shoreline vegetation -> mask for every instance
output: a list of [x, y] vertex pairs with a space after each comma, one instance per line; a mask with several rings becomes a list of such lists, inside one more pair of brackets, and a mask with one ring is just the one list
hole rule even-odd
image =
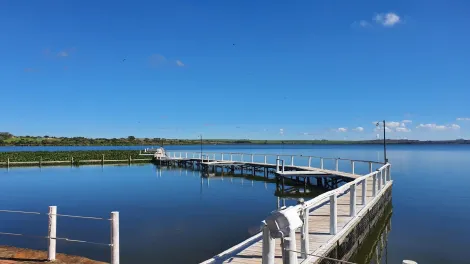
[[[133, 136], [129, 136], [126, 138], [103, 138], [67, 137], [39, 136], [16, 136], [7, 132], [0, 132], [0, 146], [136, 146], [187, 145], [197, 145], [201, 144], [201, 139], [179, 139], [157, 138], [137, 138]], [[240, 139], [203, 139], [202, 144], [206, 145], [229, 144], [290, 144], [333, 145], [350, 145], [359, 144], [363, 145], [370, 144], [383, 144], [383, 139], [369, 140], [314, 140], [262, 140]], [[470, 144], [470, 140], [460, 139], [450, 140], [427, 141], [400, 139], [387, 139], [386, 144]]]

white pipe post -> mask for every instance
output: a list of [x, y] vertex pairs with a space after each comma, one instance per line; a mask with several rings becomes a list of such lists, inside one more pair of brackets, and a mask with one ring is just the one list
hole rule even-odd
[[301, 238], [301, 246], [302, 258], [305, 259], [308, 257], [309, 249], [309, 209], [307, 208], [306, 207], [303, 211], [303, 222]]
[[255, 162], [254, 161], [254, 156], [255, 155], [251, 154], [251, 163]]
[[311, 161], [312, 157], [309, 156], [308, 161], [308, 167], [311, 167]]
[[352, 174], [355, 174], [355, 162], [353, 161], [351, 161], [352, 170]]
[[268, 227], [267, 226], [265, 221], [263, 221], [263, 232], [262, 253], [262, 264], [274, 264], [275, 254], [275, 239], [271, 237], [271, 235]]
[[382, 175], [381, 173], [382, 179], [382, 186], [384, 187], [386, 183], [386, 180], [387, 168], [386, 168], [382, 170]]
[[279, 159], [276, 159], [276, 172], [279, 173], [279, 169], [280, 161]]
[[352, 184], [350, 187], [350, 216], [352, 217], [356, 216], [356, 184]]
[[363, 182], [362, 180], [362, 205], [366, 205], [367, 199], [366, 201], [367, 197], [366, 199], [367, 191], [367, 178], [364, 178]]
[[291, 166], [294, 166], [294, 156], [291, 156]]
[[335, 162], [336, 171], [339, 171], [339, 159], [336, 159]]
[[283, 252], [287, 253], [286, 254], [283, 258], [285, 262], [285, 264], [297, 264], [298, 262], [297, 255], [296, 242], [295, 229], [291, 229], [288, 237], [284, 238], [284, 245], [285, 249]]
[[243, 163], [243, 154], [241, 154], [241, 160]]
[[387, 168], [387, 181], [391, 181], [391, 165], [389, 164]]
[[221, 158], [222, 162], [224, 159], [224, 155], [225, 154], [221, 153]]
[[216, 159], [216, 154], [214, 152], [213, 157], [214, 162]]
[[188, 153], [186, 151], [185, 156], [186, 160], [188, 157]]
[[182, 156], [182, 152], [179, 153], [179, 157], [181, 160]]
[[48, 261], [52, 261], [56, 260], [56, 241], [57, 221], [57, 206], [49, 206], [49, 217], [48, 238]]
[[330, 197], [330, 234], [332, 235], [336, 235], [337, 231], [337, 198], [336, 193], [333, 193]]
[[376, 197], [377, 191], [377, 176], [378, 172], [377, 171], [374, 175], [373, 173], [372, 179], [373, 177], [373, 188], [372, 193], [373, 197]]
[[233, 154], [230, 154], [230, 161], [233, 161]]
[[267, 164], [267, 156], [265, 154], [264, 159], [264, 163]]
[[372, 162], [369, 162], [369, 173], [372, 173], [373, 169], [373, 167]]
[[120, 260], [119, 247], [119, 212], [113, 211], [115, 212], [111, 212], [111, 264], [119, 264]]
[[281, 160], [282, 164], [282, 173], [286, 172], [285, 171], [284, 160]]
[[378, 188], [379, 192], [382, 188], [382, 172], [383, 172], [381, 169], [380, 174], [381, 175], [377, 174]]
[[320, 158], [320, 168], [323, 169], [324, 167], [324, 162], [323, 158]]

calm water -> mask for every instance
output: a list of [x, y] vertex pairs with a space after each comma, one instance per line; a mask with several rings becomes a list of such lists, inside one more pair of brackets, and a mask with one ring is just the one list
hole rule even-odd
[[[201, 180], [198, 172], [183, 169], [160, 170], [151, 164], [140, 166], [98, 166], [35, 168], [0, 169], [0, 209], [7, 209], [46, 212], [49, 205], [57, 205], [59, 213], [108, 217], [110, 211], [119, 210], [121, 215], [121, 255], [123, 263], [194, 263], [207, 259], [246, 238], [277, 204], [274, 184], [238, 178]], [[403, 259], [413, 259], [421, 263], [469, 263], [470, 253], [467, 249], [470, 233], [470, 146], [390, 146], [388, 155], [392, 164], [393, 190], [393, 211], [386, 255], [381, 262], [398, 263]], [[282, 153], [376, 160], [382, 160], [381, 146], [290, 146], [266, 145], [222, 146], [203, 146], [214, 151], [268, 153]], [[58, 218], [58, 236], [98, 242], [109, 242], [109, 223], [105, 221]], [[37, 235], [47, 235], [47, 216], [23, 215], [0, 213], [0, 232], [10, 232]], [[58, 252], [83, 255], [100, 260], [109, 260], [109, 248], [64, 242], [58, 242]], [[46, 242], [40, 239], [0, 236], [0, 244], [46, 249]], [[180, 146], [175, 149], [199, 150], [199, 146]], [[295, 160], [300, 163], [307, 161]]]

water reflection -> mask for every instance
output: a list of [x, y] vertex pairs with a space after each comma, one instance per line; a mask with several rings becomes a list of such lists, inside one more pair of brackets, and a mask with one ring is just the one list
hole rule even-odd
[[367, 237], [359, 248], [351, 258], [350, 261], [355, 263], [364, 264], [377, 264], [388, 263], [388, 238], [391, 231], [392, 206], [391, 201], [387, 206], [381, 218], [377, 222]]

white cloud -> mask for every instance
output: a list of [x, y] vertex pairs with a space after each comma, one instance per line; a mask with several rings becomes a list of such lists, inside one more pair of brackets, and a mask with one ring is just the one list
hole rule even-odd
[[[383, 131], [383, 127], [381, 126], [379, 127], [377, 127], [373, 130], [377, 132], [379, 131]], [[388, 133], [394, 131], [388, 127], [385, 127], [385, 131]]]
[[438, 125], [434, 123], [429, 123], [431, 124], [421, 124], [416, 127], [416, 128], [421, 129], [427, 129], [435, 131], [456, 130], [460, 129], [460, 126], [456, 124], [446, 125]]
[[411, 132], [411, 130], [405, 127], [398, 127], [394, 130], [397, 132]]
[[456, 119], [458, 121], [470, 121], [470, 118], [466, 117], [461, 117]]
[[364, 128], [362, 127], [357, 127], [352, 130], [359, 132], [363, 132], [364, 130]]
[[403, 120], [402, 123], [412, 123], [412, 120]]
[[388, 13], [380, 13], [375, 16], [374, 19], [378, 24], [380, 24], [385, 27], [392, 27], [398, 23], [402, 22], [401, 21], [401, 18], [396, 13], [390, 12]]
[[340, 132], [347, 132], [347, 128], [339, 127], [341, 128], [335, 129], [335, 131]]
[[390, 121], [392, 122], [386, 122], [386, 127], [393, 128], [399, 127], [400, 126], [400, 122]]
[[68, 52], [64, 51], [61, 51], [57, 53], [57, 56], [62, 57], [68, 57], [69, 56]]
[[359, 26], [365, 28], [371, 26], [369, 22], [364, 20], [360, 20], [362, 21], [359, 21]]
[[185, 65], [182, 61], [178, 60], [176, 60], [176, 65], [180, 67], [184, 67]]
[[281, 128], [279, 130], [280, 135], [283, 136], [284, 134], [284, 130], [285, 129]]

